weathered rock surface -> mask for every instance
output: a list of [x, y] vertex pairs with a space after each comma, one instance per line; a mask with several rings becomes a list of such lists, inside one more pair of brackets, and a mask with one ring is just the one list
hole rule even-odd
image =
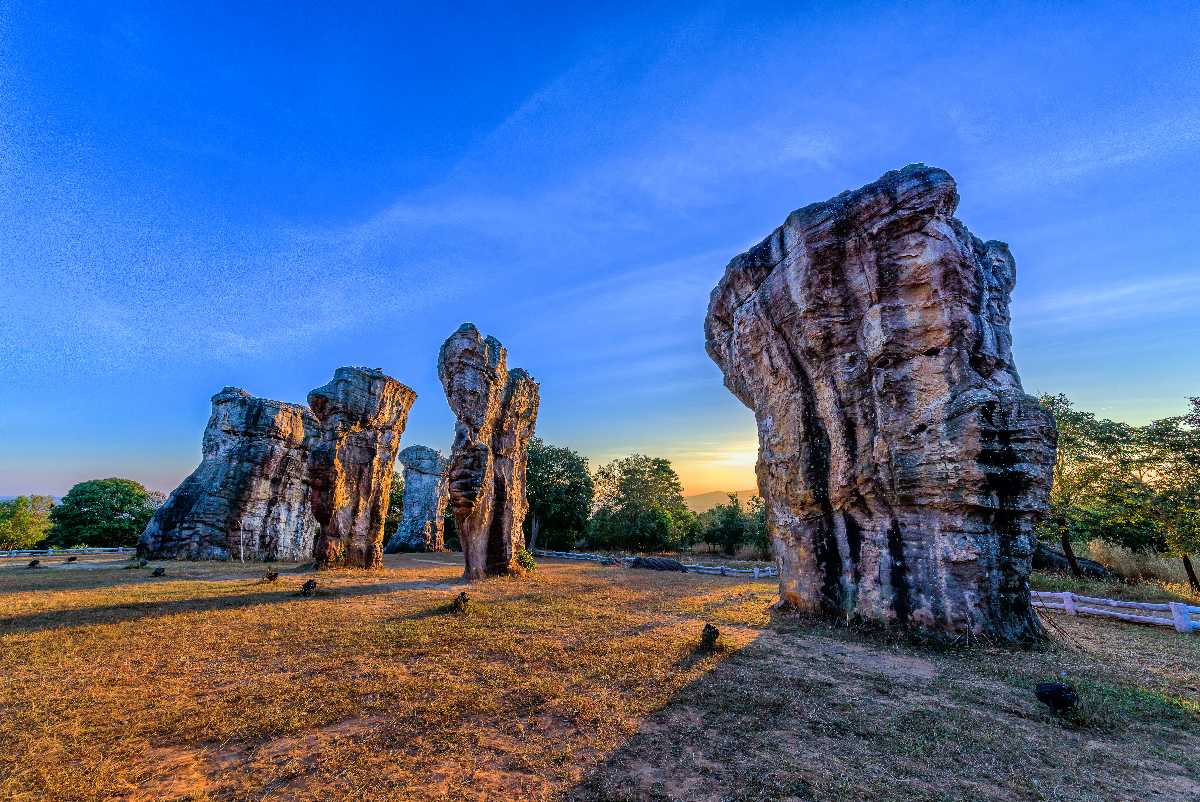
[[404, 467], [403, 513], [396, 531], [388, 541], [385, 551], [391, 553], [406, 551], [441, 551], [444, 547], [444, 516], [448, 501], [448, 461], [440, 452], [426, 446], [414, 445], [400, 451], [399, 460]]
[[369, 568], [381, 565], [383, 528], [400, 439], [416, 394], [411, 389], [376, 369], [338, 367], [332, 382], [309, 393], [308, 402], [321, 425], [309, 456], [314, 514], [321, 528], [313, 554], [319, 564]]
[[202, 462], [158, 510], [139, 540], [139, 554], [154, 558], [303, 560], [315, 556], [323, 563], [371, 567], [380, 561], [382, 530], [396, 449], [415, 393], [379, 371], [360, 368], [338, 368], [331, 383], [309, 394], [311, 408], [254, 397], [239, 389], [227, 387], [212, 398], [213, 411], [204, 435]]
[[1051, 416], [1023, 391], [1010, 351], [1009, 296], [1015, 282], [1015, 263], [1005, 243], [978, 240], [953, 216], [959, 199], [952, 176], [940, 169], [914, 164], [860, 189], [796, 211], [762, 243], [733, 259], [712, 295], [705, 326], [708, 352], [724, 372], [727, 387], [756, 413], [760, 444], [757, 474], [781, 571], [781, 601], [798, 609], [1015, 641], [1041, 633], [1027, 593], [1034, 524], [1046, 508], [1057, 436]]
[[524, 545], [522, 526], [528, 507], [526, 495], [526, 446], [533, 434], [539, 401], [539, 385], [522, 369], [507, 370], [505, 348], [493, 337], [484, 338], [472, 324], [464, 324], [443, 344], [439, 357], [439, 373], [450, 407], [458, 419], [448, 470], [449, 496], [465, 558], [467, 578], [520, 573], [515, 557]]
[[143, 557], [186, 559], [260, 559], [301, 560], [311, 557], [317, 524], [312, 512], [308, 483], [308, 445], [318, 422], [312, 412], [302, 406], [253, 397], [241, 389], [227, 387], [212, 397], [212, 412], [203, 437], [202, 462], [157, 511], [140, 538], [138, 550]]

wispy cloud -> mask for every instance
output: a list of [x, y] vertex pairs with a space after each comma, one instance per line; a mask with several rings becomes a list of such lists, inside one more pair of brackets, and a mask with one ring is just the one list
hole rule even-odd
[[1200, 303], [1200, 275], [1183, 275], [1106, 284], [1098, 287], [1060, 292], [1041, 296], [1021, 305], [1021, 324], [1033, 326], [1056, 326], [1067, 324], [1099, 326], [1113, 321], [1153, 316], [1161, 316], [1180, 311], [1194, 311]]
[[1109, 119], [1107, 129], [1096, 125], [1076, 131], [1072, 138], [1041, 146], [1013, 159], [1000, 161], [989, 170], [990, 181], [995, 188], [1009, 190], [1027, 190], [1077, 179], [1126, 165], [1155, 159], [1195, 149], [1200, 145], [1200, 113], [1192, 107], [1162, 114], [1158, 118], [1146, 119], [1144, 113], [1133, 109], [1127, 114], [1114, 114]]

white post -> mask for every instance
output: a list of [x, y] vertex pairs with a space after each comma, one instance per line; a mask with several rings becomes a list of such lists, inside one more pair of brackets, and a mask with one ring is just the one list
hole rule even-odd
[[1177, 631], [1181, 633], [1189, 633], [1193, 630], [1187, 605], [1172, 601], [1169, 605], [1174, 625]]
[[754, 566], [753, 569], [753, 578], [757, 580], [758, 579], [760, 574], [760, 570], [758, 566]]
[[1073, 616], [1077, 614], [1075, 606], [1075, 601], [1073, 593], [1069, 592], [1064, 592], [1062, 596], [1065, 610], [1068, 614]]

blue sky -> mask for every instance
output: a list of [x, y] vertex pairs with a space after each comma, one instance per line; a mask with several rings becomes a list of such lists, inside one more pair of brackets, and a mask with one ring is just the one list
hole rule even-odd
[[1181, 412], [1187, 395], [1200, 395], [1200, 256], [1200, 4], [962, 3], [603, 4], [483, 4], [438, 10], [419, 4], [307, 7], [295, 2], [214, 11], [164, 4], [0, 2], [0, 494], [63, 492], [78, 480], [120, 474], [168, 491], [196, 465], [211, 395], [227, 383], [270, 398], [299, 402], [343, 363], [381, 367], [418, 391], [404, 442], [447, 447], [453, 423], [436, 376], [436, 348], [465, 319], [497, 337], [542, 384], [541, 435], [602, 460], [637, 451], [672, 458], [689, 492], [752, 487], [755, 438], [752, 414], [729, 395], [703, 349], [702, 323], [709, 293], [729, 258], [766, 235], [792, 211], [917, 160], [947, 168], [960, 182], [960, 217], [978, 236], [1009, 241], [1018, 264], [1013, 331], [1016, 357], [1027, 391], [1068, 393], [1082, 407], [1134, 423]]

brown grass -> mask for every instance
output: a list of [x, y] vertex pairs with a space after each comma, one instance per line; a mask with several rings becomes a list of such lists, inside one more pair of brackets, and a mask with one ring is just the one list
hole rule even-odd
[[[318, 573], [322, 593], [311, 600], [292, 595], [311, 574], [283, 565], [278, 583], [259, 583], [262, 566], [166, 563], [166, 578], [96, 560], [39, 570], [0, 565], [0, 798], [11, 800], [510, 800], [541, 799], [612, 800], [1190, 799], [1200, 795], [1199, 638], [1095, 619], [1053, 618], [1058, 641], [1038, 650], [933, 651], [803, 619], [768, 616], [772, 584], [545, 561], [529, 578], [462, 584], [454, 555], [390, 557], [380, 573]], [[1065, 671], [1080, 686], [1085, 703], [1078, 720], [1059, 722], [1032, 698], [1031, 684]], [[710, 655], [694, 650], [706, 620], [721, 628], [724, 648]], [[447, 606], [464, 587], [471, 596], [471, 613], [458, 617]]]
[[1128, 579], [1153, 582], [1169, 586], [1180, 586], [1187, 592], [1191, 592], [1181, 559], [1169, 558], [1150, 552], [1137, 553], [1096, 540], [1092, 540], [1084, 551], [1085, 556], [1100, 562]]

